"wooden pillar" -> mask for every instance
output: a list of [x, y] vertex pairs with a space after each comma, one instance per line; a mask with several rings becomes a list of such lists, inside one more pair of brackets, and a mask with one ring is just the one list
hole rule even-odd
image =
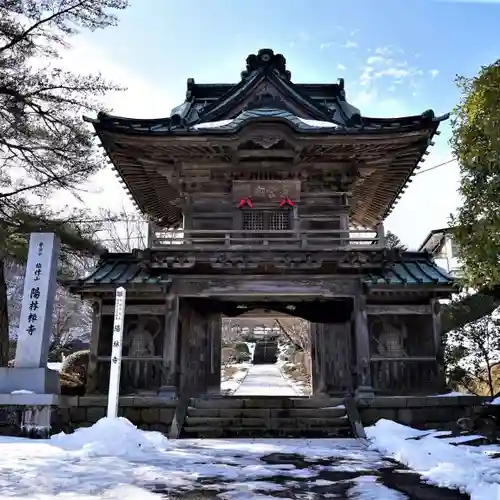
[[221, 360], [222, 322], [220, 314], [214, 314], [209, 318], [208, 325], [208, 338], [209, 360], [207, 367], [208, 371], [207, 376], [208, 380], [207, 387], [207, 392], [211, 394], [220, 394], [221, 386]]
[[200, 396], [207, 392], [207, 378], [208, 370], [206, 366], [209, 361], [208, 340], [208, 323], [207, 318], [194, 311], [188, 303], [184, 303], [181, 309], [180, 362], [179, 393], [180, 398]]
[[162, 385], [159, 390], [160, 394], [165, 396], [170, 395], [174, 397], [177, 393], [178, 379], [178, 369], [177, 371], [178, 361], [177, 357], [178, 349], [177, 345], [179, 334], [178, 330], [179, 316], [179, 299], [177, 295], [169, 294], [166, 299], [166, 308], [163, 349], [162, 352], [163, 360]]
[[91, 394], [96, 392], [98, 387], [98, 373], [97, 360], [102, 317], [101, 311], [102, 311], [102, 299], [96, 299], [92, 305], [92, 323], [90, 343], [90, 353], [87, 371], [87, 375], [86, 394]]
[[324, 357], [325, 353], [324, 334], [324, 324], [320, 323], [310, 323], [311, 356], [312, 374], [311, 372], [312, 386], [312, 396], [320, 395], [326, 393], [326, 382], [324, 374]]
[[374, 393], [372, 384], [370, 355], [370, 342], [368, 326], [368, 320], [366, 308], [366, 299], [365, 295], [361, 294], [354, 298], [354, 308], [353, 315], [355, 336], [356, 356], [356, 397], [372, 397]]
[[431, 299], [432, 323], [432, 328], [433, 332], [437, 367], [436, 391], [444, 391], [446, 387], [446, 381], [444, 359], [444, 354], [445, 348], [442, 336], [441, 309], [441, 305], [438, 299]]

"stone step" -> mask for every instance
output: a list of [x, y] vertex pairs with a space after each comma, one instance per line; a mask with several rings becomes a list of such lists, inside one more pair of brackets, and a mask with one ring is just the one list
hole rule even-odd
[[253, 418], [324, 418], [341, 417], [346, 415], [346, 410], [343, 406], [336, 408], [323, 409], [313, 408], [289, 408], [285, 409], [239, 408], [222, 408], [218, 409], [214, 408], [199, 408], [189, 407], [186, 414], [190, 417], [203, 417], [212, 418], [216, 417], [227, 418], [240, 418], [244, 417]]
[[194, 438], [194, 437], [207, 439], [226, 438], [322, 438], [343, 438], [352, 437], [352, 432], [349, 426], [324, 429], [322, 428], [309, 429], [293, 428], [280, 427], [282, 428], [263, 429], [262, 427], [239, 427], [215, 428], [208, 426], [197, 426], [195, 427], [184, 427], [183, 434], [187, 437]]
[[343, 398], [309, 398], [305, 397], [301, 398], [273, 397], [240, 397], [230, 396], [228, 397], [196, 398], [191, 399], [190, 406], [199, 409], [239, 409], [243, 408], [262, 409], [285, 409], [292, 408], [317, 409], [332, 408], [343, 404]]
[[349, 421], [346, 416], [338, 418], [337, 417], [329, 418], [274, 418], [270, 419], [262, 418], [249, 418], [245, 417], [241, 418], [195, 417], [187, 416], [184, 425], [185, 428], [201, 426], [206, 426], [214, 428], [241, 427], [258, 427], [263, 430], [267, 429], [292, 428], [300, 429], [304, 430], [316, 427], [325, 428], [329, 428], [349, 426]]

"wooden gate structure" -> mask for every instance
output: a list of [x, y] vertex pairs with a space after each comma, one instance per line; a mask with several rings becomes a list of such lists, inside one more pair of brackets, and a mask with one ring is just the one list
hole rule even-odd
[[233, 317], [256, 308], [296, 315], [310, 321], [314, 394], [434, 394], [444, 388], [439, 299], [449, 297], [455, 286], [449, 276], [433, 262], [429, 254], [386, 247], [383, 220], [390, 213], [427, 150], [442, 119], [429, 110], [420, 115], [394, 118], [368, 118], [347, 101], [343, 80], [332, 84], [293, 84], [283, 56], [265, 48], [247, 58], [247, 66], [237, 84], [199, 84], [189, 78], [185, 100], [165, 119], [143, 120], [101, 114], [91, 122], [118, 176], [141, 212], [149, 219], [149, 247], [128, 253], [107, 253], [88, 276], [67, 283], [70, 290], [93, 302], [94, 311], [87, 393], [105, 392], [110, 364], [114, 291], [119, 285], [127, 288], [122, 386], [124, 393], [195, 395], [218, 392], [220, 382], [221, 315]]

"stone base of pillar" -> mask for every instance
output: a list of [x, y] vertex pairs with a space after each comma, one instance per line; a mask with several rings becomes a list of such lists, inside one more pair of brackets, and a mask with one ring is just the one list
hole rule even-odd
[[206, 393], [207, 395], [214, 396], [221, 395], [221, 390], [220, 386], [213, 386], [207, 388]]
[[0, 393], [7, 394], [17, 391], [25, 391], [29, 393], [40, 394], [60, 394], [60, 376], [59, 372], [44, 367], [26, 368], [16, 367], [12, 368], [4, 367], [0, 367]]
[[358, 399], [372, 399], [375, 397], [374, 390], [371, 386], [359, 386], [355, 391], [355, 398]]
[[167, 385], [163, 385], [165, 386], [161, 386], [158, 390], [158, 396], [169, 399], [176, 399], [177, 397], [177, 389], [175, 386]]

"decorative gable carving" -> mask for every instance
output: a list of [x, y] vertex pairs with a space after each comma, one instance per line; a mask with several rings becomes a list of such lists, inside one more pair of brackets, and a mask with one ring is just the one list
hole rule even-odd
[[250, 137], [250, 141], [260, 146], [264, 149], [269, 149], [276, 145], [283, 139], [284, 139], [283, 135], [270, 133], [264, 133], [260, 134], [255, 134]]
[[258, 53], [249, 55], [246, 60], [246, 70], [241, 73], [242, 80], [251, 75], [255, 71], [262, 69], [269, 69], [273, 71], [286, 81], [290, 81], [291, 77], [291, 72], [286, 69], [286, 58], [281, 54], [274, 54], [273, 49], [261, 49]]

